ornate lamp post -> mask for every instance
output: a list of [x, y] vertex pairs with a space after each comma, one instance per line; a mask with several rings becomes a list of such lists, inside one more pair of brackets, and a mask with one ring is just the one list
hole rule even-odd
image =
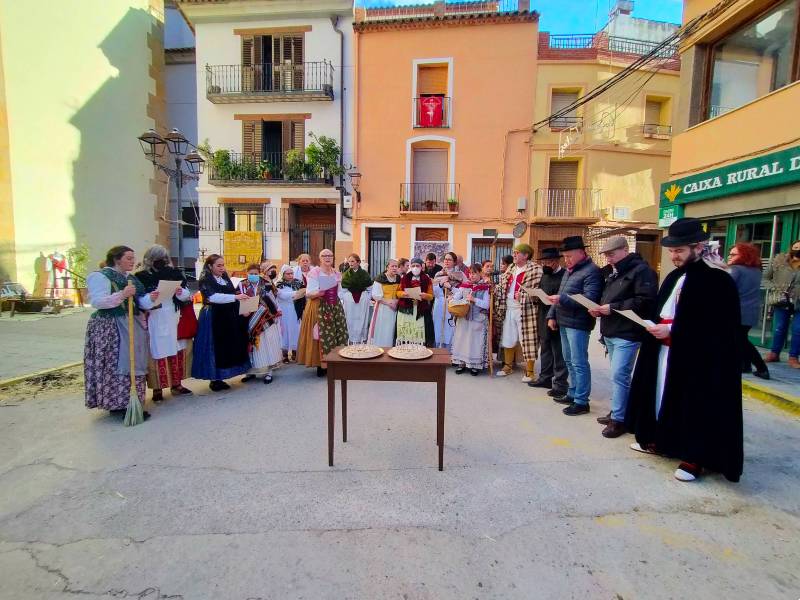
[[[190, 143], [178, 129], [172, 129], [167, 135], [162, 137], [155, 131], [151, 129], [138, 137], [146, 158], [158, 169], [166, 174], [175, 181], [177, 190], [176, 209], [176, 217], [174, 221], [177, 227], [177, 240], [180, 271], [184, 272], [184, 261], [182, 215], [182, 188], [185, 183], [192, 180], [198, 180], [204, 169], [205, 160], [194, 150], [187, 153]], [[174, 168], [160, 164], [158, 160], [163, 156], [165, 146], [174, 160]], [[188, 172], [186, 174], [182, 169], [184, 163]]]
[[348, 173], [352, 188], [356, 195], [356, 200], [359, 204], [361, 200], [360, 191], [360, 183], [362, 175], [355, 166]]

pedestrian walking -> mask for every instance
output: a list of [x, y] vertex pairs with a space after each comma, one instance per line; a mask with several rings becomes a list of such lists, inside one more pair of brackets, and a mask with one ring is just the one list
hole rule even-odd
[[147, 379], [149, 387], [153, 390], [153, 401], [158, 402], [163, 400], [163, 389], [168, 388], [173, 396], [193, 394], [190, 390], [182, 385], [182, 380], [187, 376], [187, 349], [192, 340], [178, 339], [178, 325], [182, 307], [192, 301], [192, 294], [186, 287], [186, 279], [183, 273], [172, 266], [167, 249], [160, 245], [154, 245], [145, 252], [142, 263], [143, 268], [135, 276], [143, 284], [146, 293], [154, 292], [158, 287], [160, 281], [175, 281], [175, 295], [167, 302], [162, 302], [147, 312], [147, 320], [150, 355]]
[[[125, 415], [131, 395], [129, 336], [133, 336], [134, 344], [136, 393], [140, 402], [144, 403], [147, 368], [149, 354], [147, 333], [141, 309], [150, 309], [159, 294], [155, 291], [148, 294], [139, 280], [130, 274], [134, 267], [135, 257], [133, 250], [126, 246], [115, 246], [108, 251], [104, 262], [99, 270], [88, 274], [87, 285], [90, 303], [96, 310], [89, 319], [86, 331], [84, 351], [85, 399], [87, 408], [101, 408], [114, 414]], [[129, 302], [133, 302], [134, 317], [132, 331], [127, 316]], [[149, 418], [149, 413], [144, 413], [145, 418]]]
[[735, 283], [739, 294], [741, 318], [740, 334], [741, 350], [741, 372], [748, 374], [753, 373], [751, 366], [756, 366], [755, 375], [763, 379], [770, 379], [769, 371], [765, 362], [758, 351], [749, 339], [749, 330], [761, 320], [761, 296], [762, 268], [759, 249], [754, 245], [746, 243], [737, 243], [730, 249], [728, 257], [729, 271]]
[[798, 314], [800, 310], [800, 239], [792, 243], [790, 252], [777, 255], [770, 264], [765, 275], [765, 282], [769, 289], [768, 300], [772, 310], [774, 327], [771, 350], [767, 355], [766, 362], [779, 362], [781, 354], [791, 333], [788, 363], [791, 368], [800, 368], [800, 318]]
[[649, 318], [654, 310], [658, 287], [658, 276], [639, 254], [630, 252], [627, 238], [620, 236], [608, 238], [599, 251], [604, 255], [611, 270], [606, 277], [599, 308], [588, 310], [592, 317], [600, 317], [600, 331], [611, 365], [612, 392], [611, 397], [611, 411], [596, 420], [605, 426], [601, 434], [607, 438], [615, 438], [627, 433], [624, 423], [630, 389], [631, 377], [641, 343], [647, 333], [641, 326], [615, 311], [630, 310], [643, 319]]
[[210, 380], [209, 388], [213, 391], [221, 391], [231, 388], [224, 380], [246, 373], [251, 367], [248, 351], [248, 322], [239, 313], [239, 301], [246, 299], [247, 295], [237, 291], [226, 271], [224, 258], [217, 254], [211, 254], [205, 260], [199, 283], [203, 304], [198, 321], [198, 329], [193, 351], [192, 376], [197, 379]]
[[[541, 304], [537, 311], [537, 325], [541, 346], [541, 353], [540, 370], [537, 379], [528, 383], [529, 387], [549, 389], [548, 395], [552, 397], [561, 397], [567, 395], [568, 387], [568, 371], [562, 353], [560, 331], [550, 329], [547, 325], [548, 309]], [[563, 277], [566, 271], [561, 264], [561, 256], [557, 247], [543, 248], [538, 259], [543, 271], [540, 287], [547, 296], [557, 294]]]
[[643, 342], [634, 372], [625, 426], [636, 435], [636, 441], [630, 448], [641, 452], [661, 454], [681, 460], [674, 474], [679, 481], [693, 481], [706, 469], [722, 473], [729, 481], [738, 481], [743, 470], [742, 395], [740, 365], [740, 306], [735, 283], [728, 273], [704, 259], [708, 234], [697, 219], [681, 218], [673, 223], [661, 243], [668, 251], [676, 269], [667, 276], [661, 286], [652, 318], [657, 324], [647, 328], [649, 334]]
[[595, 303], [600, 301], [603, 283], [600, 270], [587, 254], [585, 245], [581, 236], [565, 237], [560, 249], [565, 260], [567, 272], [562, 279], [558, 293], [549, 297], [552, 305], [548, 313], [548, 327], [552, 330], [558, 329], [560, 333], [563, 356], [569, 372], [569, 387], [565, 396], [553, 398], [556, 402], [569, 405], [562, 410], [565, 415], [572, 416], [588, 413], [591, 389], [591, 370], [588, 358], [588, 347], [590, 334], [595, 325], [595, 318], [591, 316], [583, 306], [569, 296], [580, 294]]
[[534, 380], [534, 366], [539, 352], [539, 337], [537, 319], [539, 300], [531, 296], [526, 289], [533, 289], [539, 287], [543, 273], [542, 267], [532, 261], [534, 251], [530, 245], [522, 243], [514, 247], [513, 254], [514, 263], [503, 275], [496, 289], [494, 316], [502, 325], [501, 344], [503, 348], [503, 368], [496, 373], [498, 377], [510, 376], [512, 372], [515, 360], [515, 348], [519, 342], [526, 367], [521, 382], [527, 383]]

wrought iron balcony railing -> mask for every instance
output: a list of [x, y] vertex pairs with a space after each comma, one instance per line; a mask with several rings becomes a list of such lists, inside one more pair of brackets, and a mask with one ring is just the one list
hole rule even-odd
[[414, 128], [447, 128], [451, 127], [451, 101], [450, 97], [434, 96], [421, 97], [413, 98], [414, 118]]
[[583, 127], [583, 117], [575, 116], [562, 116], [550, 120], [550, 124], [549, 125], [551, 130], [564, 130], [573, 128], [582, 129]]
[[333, 65], [327, 61], [297, 63], [287, 62], [282, 64], [238, 65], [206, 65], [206, 93], [209, 100], [214, 103], [277, 101], [333, 100]]
[[600, 211], [601, 190], [595, 189], [569, 188], [565, 189], [547, 188], [536, 189], [536, 195], [532, 217], [552, 219], [568, 219], [572, 218], [585, 219], [599, 217]]
[[400, 212], [458, 212], [460, 200], [460, 183], [400, 183]]
[[313, 172], [307, 162], [299, 165], [287, 163], [287, 152], [274, 152], [272, 153], [228, 153], [226, 158], [215, 158], [211, 163], [209, 169], [209, 181], [214, 184], [221, 185], [250, 184], [267, 183], [279, 181], [290, 181], [300, 183], [327, 183], [322, 174]]

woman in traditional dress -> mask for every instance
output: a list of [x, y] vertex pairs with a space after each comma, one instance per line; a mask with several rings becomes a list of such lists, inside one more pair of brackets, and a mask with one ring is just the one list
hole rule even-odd
[[163, 399], [163, 388], [170, 388], [172, 395], [183, 395], [193, 393], [181, 384], [186, 375], [186, 358], [187, 340], [178, 340], [178, 325], [181, 307], [192, 299], [192, 293], [185, 287], [186, 280], [182, 273], [171, 265], [169, 254], [166, 248], [160, 245], [154, 245], [145, 252], [142, 263], [143, 269], [136, 273], [136, 277], [143, 285], [147, 293], [157, 290], [160, 281], [175, 281], [175, 295], [168, 301], [163, 301], [148, 312], [147, 319], [151, 360], [149, 362], [147, 380], [149, 386], [153, 391], [153, 401], [158, 402]]
[[249, 341], [248, 345], [251, 367], [243, 382], [262, 376], [264, 384], [269, 384], [273, 381], [272, 369], [280, 363], [282, 357], [280, 324], [279, 322], [280, 312], [275, 302], [273, 293], [274, 289], [271, 281], [260, 274], [259, 265], [253, 264], [248, 267], [247, 278], [239, 283], [239, 291], [249, 297], [259, 297], [259, 306], [255, 312], [245, 316], [248, 320]]
[[398, 302], [397, 293], [400, 283], [400, 279], [397, 273], [398, 263], [396, 259], [390, 259], [387, 264], [386, 271], [377, 277], [373, 285], [371, 294], [375, 303], [370, 332], [368, 339], [377, 346], [386, 347], [394, 346], [396, 333], [397, 311]]
[[476, 263], [470, 267], [469, 282], [463, 283], [453, 291], [453, 300], [466, 300], [469, 304], [469, 309], [465, 317], [456, 319], [455, 329], [452, 346], [452, 363], [457, 367], [455, 373], [460, 374], [469, 369], [472, 376], [477, 376], [481, 370], [488, 367], [488, 318], [490, 298], [490, 284], [484, 280], [481, 265]]
[[311, 268], [311, 259], [310, 254], [299, 254], [297, 258], [297, 264], [294, 268], [294, 278], [303, 283], [304, 286], [307, 286], [307, 278]]
[[288, 265], [283, 265], [280, 272], [280, 279], [276, 285], [276, 296], [278, 308], [281, 312], [280, 322], [283, 357], [283, 362], [287, 363], [296, 360], [300, 325], [306, 302], [304, 293], [299, 290], [305, 290], [303, 283], [294, 278], [294, 269]]
[[310, 367], [317, 367], [317, 377], [326, 375], [326, 365], [323, 361], [324, 356], [334, 348], [348, 343], [348, 334], [344, 311], [339, 295], [341, 275], [333, 266], [334, 256], [332, 251], [325, 249], [319, 254], [320, 266], [310, 269], [307, 275], [307, 301], [301, 324], [298, 346], [298, 362]]
[[[399, 299], [397, 319], [397, 340], [416, 342], [432, 348], [435, 344], [435, 335], [432, 314], [431, 302], [433, 298], [433, 286], [432, 281], [422, 270], [422, 260], [416, 256], [411, 262], [411, 268], [401, 279], [397, 295]], [[420, 288], [419, 299], [412, 298], [406, 290], [412, 288]]]
[[347, 259], [348, 269], [344, 272], [341, 283], [341, 297], [344, 308], [350, 342], [361, 343], [367, 339], [369, 326], [370, 291], [374, 282], [369, 274], [361, 266], [360, 257], [356, 254], [350, 254]]
[[212, 253], [205, 260], [199, 283], [199, 287], [203, 300], [203, 307], [200, 313], [193, 355], [192, 376], [197, 379], [210, 380], [210, 389], [215, 392], [231, 388], [224, 380], [247, 372], [251, 367], [248, 352], [248, 320], [239, 315], [239, 301], [248, 298], [246, 294], [238, 293], [226, 271], [223, 257]]
[[454, 252], [447, 252], [443, 258], [443, 269], [439, 271], [433, 281], [434, 285], [433, 289], [435, 299], [433, 309], [433, 318], [437, 347], [446, 348], [451, 347], [455, 324], [447, 311], [447, 301], [452, 291], [461, 283], [467, 280], [462, 271], [456, 268], [458, 258]]
[[[126, 246], [115, 246], [109, 250], [101, 269], [88, 275], [87, 286], [90, 303], [96, 310], [87, 323], [84, 352], [85, 401], [87, 408], [100, 408], [115, 414], [124, 414], [128, 406], [131, 389], [129, 341], [128, 303], [134, 298], [134, 322], [133, 329], [136, 391], [140, 401], [144, 404], [148, 354], [148, 340], [143, 316], [138, 309], [150, 309], [158, 296], [158, 292], [147, 293], [138, 278], [128, 274], [133, 270], [135, 259], [133, 250]], [[149, 418], [149, 413], [145, 412], [145, 418]]]

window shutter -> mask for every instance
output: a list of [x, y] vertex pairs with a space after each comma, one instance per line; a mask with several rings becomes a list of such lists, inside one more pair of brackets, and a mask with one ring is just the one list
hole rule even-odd
[[661, 125], [661, 102], [651, 100], [647, 100], [645, 110], [645, 124], [652, 125]]
[[[578, 98], [578, 92], [574, 92], [552, 91], [551, 108], [551, 115], [562, 110], [575, 102]], [[573, 110], [568, 113], [561, 116], [569, 118], [573, 118], [577, 116], [575, 110]]]
[[438, 66], [430, 67], [420, 66], [418, 70], [417, 85], [417, 95], [421, 96], [426, 95], [446, 95], [448, 88], [448, 67], [444, 66]]
[[241, 41], [241, 88], [242, 92], [253, 90], [253, 71], [252, 73], [254, 36], [242, 36]]
[[305, 121], [291, 121], [292, 137], [292, 148], [303, 151], [305, 146]]
[[284, 153], [289, 150], [293, 148], [292, 127], [292, 121], [282, 121], [282, 150]]
[[254, 127], [253, 138], [253, 151], [258, 159], [262, 159], [264, 155], [263, 148], [263, 121], [260, 120], [253, 122]]
[[255, 129], [256, 121], [246, 121], [242, 121], [242, 152], [245, 157], [250, 157], [255, 151]]
[[548, 187], [551, 189], [577, 189], [578, 161], [551, 161], [549, 168], [549, 180]]

